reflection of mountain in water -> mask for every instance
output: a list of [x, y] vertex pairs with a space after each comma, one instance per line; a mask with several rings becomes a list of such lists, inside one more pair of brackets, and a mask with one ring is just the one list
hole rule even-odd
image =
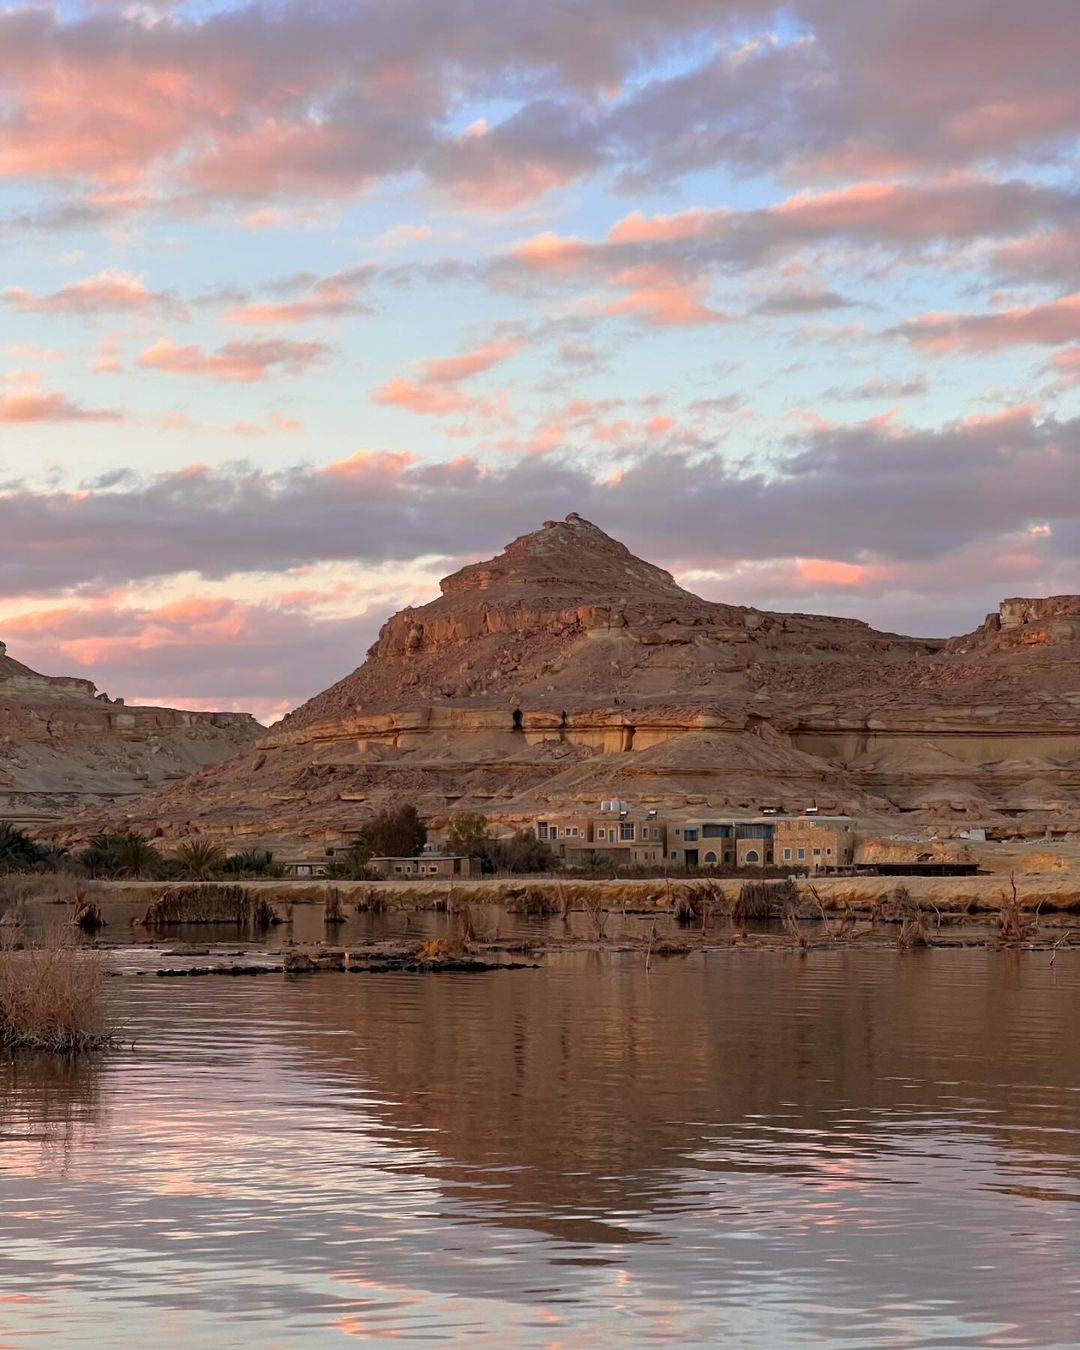
[[[811, 958], [713, 954], [703, 961], [658, 962], [646, 977], [637, 958], [623, 965], [598, 956], [561, 969], [476, 979], [388, 977], [318, 981], [308, 992], [310, 1016], [356, 1034], [347, 1054], [333, 1055], [334, 1074], [361, 1075], [377, 1090], [379, 1115], [393, 1135], [414, 1131], [445, 1160], [437, 1175], [452, 1196], [457, 1185], [474, 1195], [478, 1172], [499, 1180], [485, 1195], [486, 1215], [579, 1241], [640, 1239], [650, 1217], [701, 1200], [685, 1190], [685, 1170], [781, 1177], [830, 1190], [927, 1136], [943, 1118], [985, 1147], [1045, 1156], [1046, 1178], [1077, 1175], [1077, 1154], [1054, 1130], [1077, 1124], [1071, 1096], [1045, 1086], [1080, 1081], [1080, 1047], [1064, 1033], [1069, 999], [1047, 973], [1010, 954], [944, 953], [905, 959], [861, 952]], [[314, 1037], [309, 1068], [339, 1041]]]

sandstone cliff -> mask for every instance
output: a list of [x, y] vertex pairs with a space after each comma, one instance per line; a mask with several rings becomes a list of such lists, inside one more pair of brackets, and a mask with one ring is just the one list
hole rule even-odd
[[340, 842], [386, 802], [407, 798], [436, 819], [466, 807], [510, 823], [553, 808], [615, 796], [672, 809], [756, 810], [763, 802], [797, 810], [808, 804], [868, 816], [904, 815], [910, 822], [1027, 819], [1036, 833], [1080, 805], [1080, 597], [1010, 601], [969, 637], [944, 642], [878, 632], [856, 620], [762, 611], [703, 600], [575, 514], [515, 541], [496, 559], [466, 568], [444, 581], [440, 598], [388, 620], [362, 666], [269, 731], [251, 753], [132, 803], [125, 820], [138, 828], [229, 835], [239, 840]]
[[5, 643], [0, 642], [0, 818], [33, 825], [53, 820], [80, 804], [113, 802], [135, 796], [170, 779], [181, 778], [195, 769], [225, 760], [249, 748], [263, 729], [247, 714], [190, 712], [165, 708], [129, 706], [98, 693], [93, 682], [81, 678], [42, 676], [7, 655]]

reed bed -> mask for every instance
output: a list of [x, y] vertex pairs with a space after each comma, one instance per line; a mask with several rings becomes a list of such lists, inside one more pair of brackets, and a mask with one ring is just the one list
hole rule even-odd
[[0, 1046], [11, 1049], [34, 1049], [68, 1053], [107, 1047], [115, 1039], [106, 1014], [104, 995], [105, 970], [102, 956], [98, 952], [75, 946], [55, 934], [39, 942], [24, 945], [10, 938], [0, 942]]
[[167, 892], [149, 906], [141, 920], [143, 926], [153, 928], [187, 924], [214, 925], [227, 924], [261, 931], [281, 922], [281, 917], [266, 898], [241, 886], [205, 884], [178, 888]]

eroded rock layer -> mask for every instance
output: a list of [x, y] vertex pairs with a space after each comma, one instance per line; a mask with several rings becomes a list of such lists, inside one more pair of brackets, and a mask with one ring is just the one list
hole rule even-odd
[[194, 831], [242, 840], [332, 842], [348, 838], [367, 816], [391, 801], [411, 800], [436, 821], [467, 807], [508, 823], [613, 795], [669, 809], [755, 810], [763, 803], [922, 819], [1029, 818], [1042, 831], [1046, 817], [1080, 809], [1080, 597], [1006, 601], [974, 634], [945, 641], [881, 633], [856, 620], [769, 612], [702, 600], [577, 514], [517, 539], [496, 559], [465, 568], [443, 582], [440, 598], [389, 619], [361, 667], [272, 728], [251, 752], [139, 799], [125, 811], [125, 823], [174, 835]]
[[100, 804], [130, 799], [168, 780], [182, 778], [196, 769], [226, 760], [251, 747], [263, 728], [247, 714], [191, 712], [166, 708], [130, 706], [99, 693], [88, 679], [43, 676], [9, 657], [0, 642], [0, 818], [31, 825], [59, 818], [81, 804]]

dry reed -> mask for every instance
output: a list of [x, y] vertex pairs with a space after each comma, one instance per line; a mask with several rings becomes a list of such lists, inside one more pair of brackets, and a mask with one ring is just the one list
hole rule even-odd
[[144, 926], [150, 928], [187, 924], [227, 924], [262, 930], [281, 922], [280, 916], [266, 899], [240, 886], [204, 884], [170, 890], [149, 906], [141, 921]]
[[25, 1048], [69, 1052], [105, 1047], [114, 1040], [104, 1008], [104, 961], [99, 953], [73, 946], [54, 935], [36, 943], [21, 945], [14, 941], [0, 942], [0, 1045], [9, 1048]]

